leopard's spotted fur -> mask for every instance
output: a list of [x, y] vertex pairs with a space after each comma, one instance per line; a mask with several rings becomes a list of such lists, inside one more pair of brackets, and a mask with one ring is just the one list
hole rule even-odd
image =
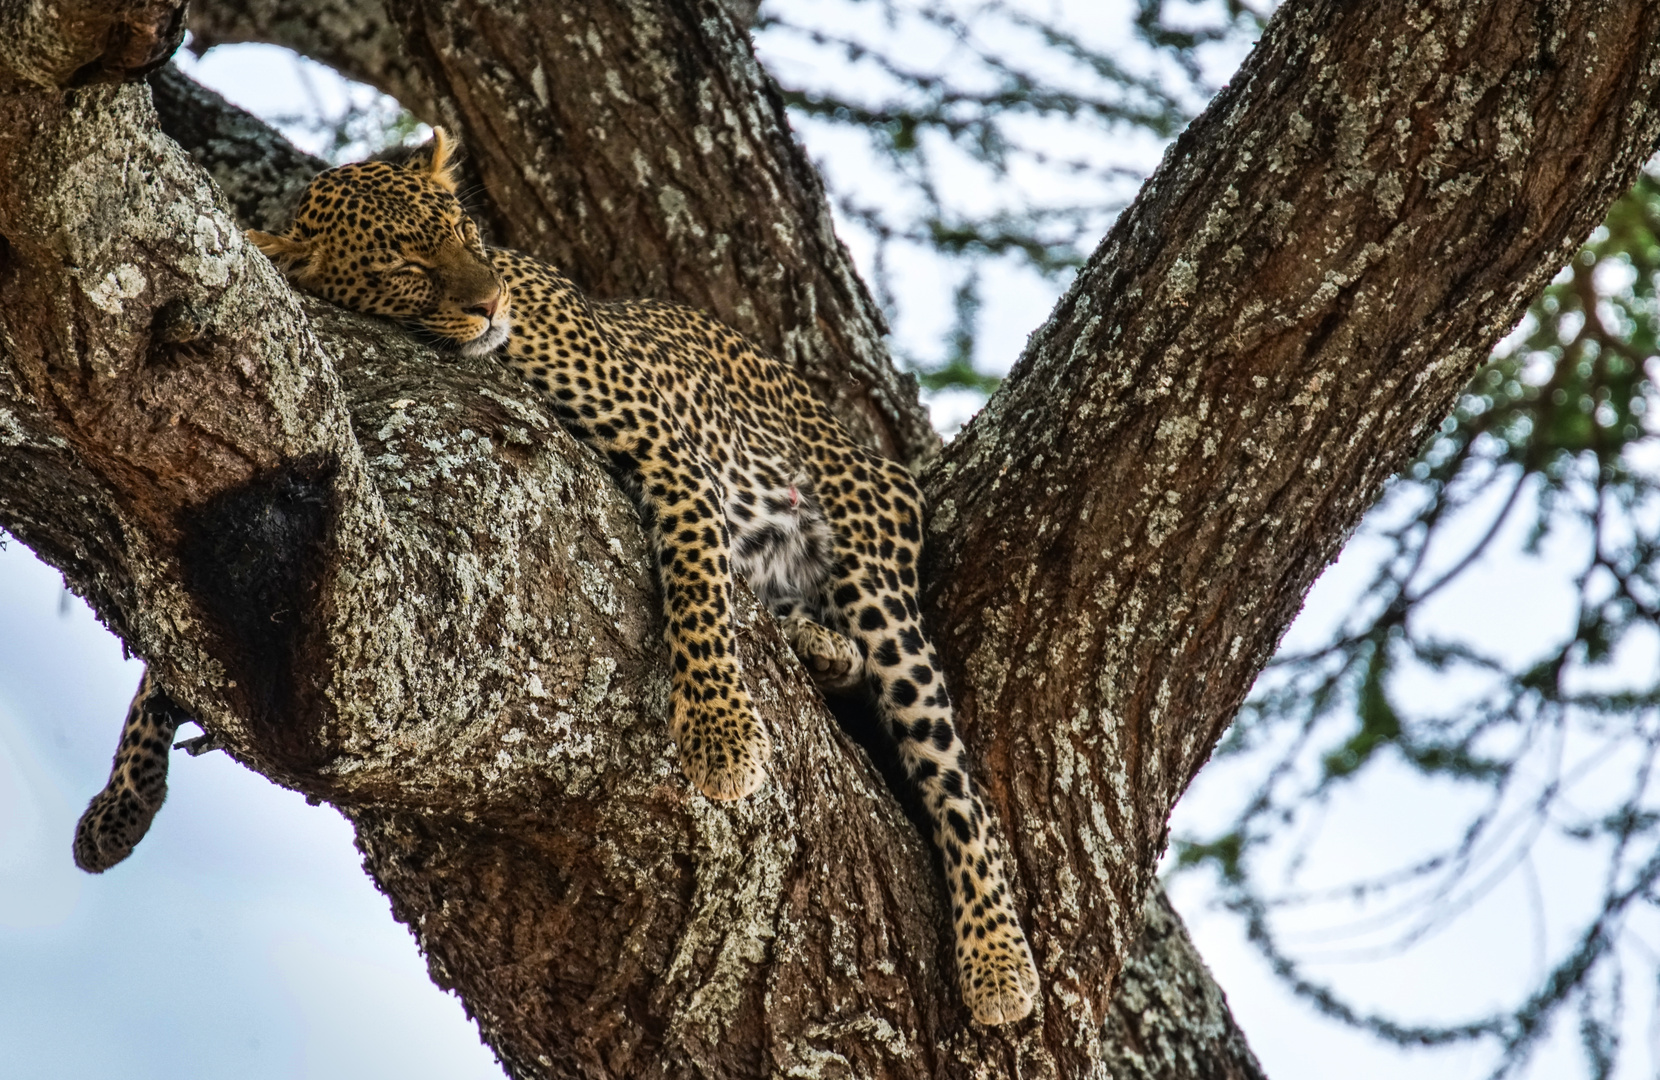
[[672, 668], [670, 728], [688, 778], [705, 795], [723, 799], [747, 795], [762, 783], [771, 745], [743, 684], [731, 618], [733, 577], [741, 577], [774, 613], [811, 675], [827, 689], [845, 689], [868, 681], [930, 818], [949, 882], [961, 989], [975, 1019], [988, 1024], [1012, 1022], [1030, 1013], [1038, 981], [1013, 905], [1008, 870], [967, 771], [938, 659], [920, 623], [917, 598], [923, 508], [915, 483], [903, 468], [857, 446], [796, 377], [732, 330], [700, 311], [653, 301], [588, 302], [555, 268], [520, 253], [485, 247], [454, 195], [447, 142], [441, 131], [409, 164], [360, 163], [329, 170], [312, 180], [285, 235], [250, 232], [251, 239], [302, 289], [355, 310], [392, 317], [476, 356], [493, 352], [543, 394], [570, 431], [603, 454], [638, 502], [659, 570]]

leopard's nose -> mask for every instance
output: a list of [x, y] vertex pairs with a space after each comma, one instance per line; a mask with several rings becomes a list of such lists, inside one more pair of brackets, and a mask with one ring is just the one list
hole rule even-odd
[[484, 317], [487, 321], [493, 320], [500, 307], [503, 293], [498, 286], [489, 297], [480, 303], [465, 309], [466, 313]]

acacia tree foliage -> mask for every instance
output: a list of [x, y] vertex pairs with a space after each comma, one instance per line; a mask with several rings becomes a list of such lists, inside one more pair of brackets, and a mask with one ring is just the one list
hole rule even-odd
[[[1660, 813], [1654, 769], [1660, 738], [1660, 687], [1651, 657], [1660, 623], [1660, 481], [1651, 409], [1660, 315], [1660, 183], [1645, 175], [1533, 306], [1519, 330], [1476, 375], [1437, 434], [1395, 483], [1358, 538], [1371, 574], [1329, 639], [1295, 646], [1274, 660], [1217, 755], [1244, 760], [1262, 779], [1235, 818], [1210, 835], [1178, 838], [1179, 865], [1214, 867], [1226, 906], [1243, 917], [1250, 937], [1288, 986], [1324, 1013], [1405, 1046], [1489, 1040], [1497, 1047], [1496, 1077], [1524, 1066], [1563, 1010], [1572, 1010], [1589, 1075], [1611, 1076], [1620, 1054], [1628, 967], [1652, 983], [1656, 960], [1643, 944], [1643, 922], [1660, 904]], [[1424, 944], [1493, 890], [1531, 874], [1549, 877], [1563, 847], [1579, 848], [1597, 864], [1595, 888], [1569, 930], [1547, 927], [1562, 944], [1508, 1008], [1442, 1025], [1410, 1022], [1355, 1006], [1311, 974], [1284, 932], [1296, 914], [1347, 903], [1353, 924], [1346, 947], [1386, 955]], [[1388, 761], [1429, 787], [1445, 784], [1480, 797], [1445, 841], [1408, 863], [1312, 889], [1298, 884], [1294, 853], [1311, 822]], [[1466, 582], [1500, 557], [1508, 560], [1510, 585], [1540, 597], [1536, 615], [1553, 639], [1521, 656], [1483, 641], [1479, 619], [1454, 627], [1431, 607], [1436, 598], [1465, 585], [1463, 604], [1481, 604], [1482, 591]], [[1554, 596], [1550, 565], [1569, 567]]]
[[[1173, 932], [1144, 908], [1170, 807], [1217, 741], [1311, 581], [1497, 340], [1635, 174], [1659, 133], [1660, 12], [1572, 3], [1424, 3], [1385, 12], [1311, 1], [1282, 8], [1239, 77], [1193, 125], [1087, 263], [984, 414], [941, 452], [881, 349], [877, 315], [830, 233], [822, 197], [736, 27], [714, 4], [596, 5], [581, 12], [411, 1], [218, 7], [200, 16], [204, 38], [244, 33], [322, 56], [467, 138], [483, 216], [501, 238], [556, 260], [596, 293], [673, 297], [706, 306], [782, 355], [873, 445], [928, 466], [932, 587], [926, 598], [967, 734], [1025, 882], [1022, 907], [1045, 980], [1041, 1015], [1011, 1031], [967, 1028], [947, 978], [928, 858], [861, 755], [842, 741], [767, 619], [745, 609], [739, 647], [779, 752], [761, 797], [718, 808], [687, 794], [663, 735], [661, 642], [635, 520], [613, 485], [524, 392], [484, 365], [433, 356], [392, 329], [296, 298], [241, 241], [235, 223], [269, 226], [309, 163], [187, 87], [158, 85], [161, 127], [139, 77], [179, 42], [181, 7], [0, 8], [0, 523], [52, 562], [236, 757], [269, 776], [338, 806], [355, 825], [368, 868], [514, 1075], [1094, 1073], [1107, 1059], [1157, 1075], [1236, 1074], [1248, 1068]], [[1151, 924], [1157, 961], [1123, 973], [1137, 1013], [1105, 1024], [1113, 985]]]
[[[1059, 280], [1076, 270], [1146, 177], [1163, 147], [1207, 102], [1263, 25], [1264, 14], [1235, 0], [1203, 6], [1142, 0], [1132, 22], [1077, 26], [1035, 5], [1004, 3], [954, 4], [915, 0], [853, 0], [834, 4], [774, 4], [762, 7], [755, 35], [798, 125], [851, 160], [827, 159], [830, 194], [841, 226], [860, 239], [877, 297], [891, 317], [900, 306], [893, 267], [896, 259], [911, 265], [914, 298], [918, 256], [950, 283], [956, 317], [940, 348], [918, 342], [900, 352], [926, 386], [994, 389], [998, 379], [976, 364], [976, 326], [987, 267], [1001, 265]], [[1131, 32], [1130, 40], [1112, 41], [1113, 30]]]

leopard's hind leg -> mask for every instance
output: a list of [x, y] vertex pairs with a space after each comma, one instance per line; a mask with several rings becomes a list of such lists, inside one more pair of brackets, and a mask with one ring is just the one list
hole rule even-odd
[[1010, 872], [989, 814], [968, 773], [963, 742], [957, 732], [938, 657], [921, 627], [915, 589], [915, 568], [920, 546], [920, 501], [897, 482], [888, 490], [895, 536], [850, 544], [830, 592], [838, 613], [867, 659], [864, 672], [878, 685], [877, 707], [896, 743], [904, 772], [917, 789], [933, 827], [934, 841], [941, 853], [950, 897], [960, 989], [975, 1020], [986, 1025], [1016, 1022], [1031, 1013], [1038, 985], [1036, 969], [1013, 903]]
[[86, 872], [101, 873], [125, 859], [148, 830], [165, 797], [169, 750], [176, 728], [187, 717], [159, 686], [147, 670], [129, 707], [108, 783], [92, 800], [77, 825], [73, 847], [75, 863]]
[[571, 433], [606, 456], [619, 480], [638, 503], [662, 594], [665, 638], [671, 662], [670, 729], [684, 773], [695, 788], [712, 799], [736, 799], [760, 788], [771, 752], [771, 741], [742, 682], [733, 618], [731, 546], [720, 487], [684, 426], [673, 416], [651, 378], [608, 339], [600, 351], [597, 324], [581, 319], [560, 322], [561, 359], [544, 355], [520, 365], [525, 377], [550, 396], [553, 409]]
[[937, 656], [914, 617], [895, 617], [884, 601], [896, 599], [878, 589], [856, 613], [859, 642], [871, 652], [868, 669], [879, 686], [878, 708], [894, 738], [905, 773], [919, 793], [933, 827], [933, 839], [941, 853], [951, 903], [959, 981], [964, 998], [977, 1022], [988, 1025], [1015, 1022], [1031, 1012], [1037, 987], [1036, 969], [1013, 904], [1010, 875], [1001, 845], [991, 830], [991, 818], [968, 773], [964, 745], [957, 733]]

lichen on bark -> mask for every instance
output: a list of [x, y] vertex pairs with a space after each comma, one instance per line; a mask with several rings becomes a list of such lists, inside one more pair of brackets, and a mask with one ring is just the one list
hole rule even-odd
[[[1563, 2], [1419, 3], [1388, 9], [1292, 0], [1233, 85], [1182, 140], [1085, 269], [991, 406], [925, 475], [933, 501], [928, 609], [981, 778], [1020, 866], [1019, 896], [1045, 984], [1036, 1018], [1008, 1030], [972, 1028], [955, 993], [934, 867], [871, 761], [842, 734], [768, 619], [746, 599], [738, 610], [740, 657], [776, 746], [769, 785], [753, 800], [717, 806], [690, 794], [667, 738], [660, 618], [634, 512], [597, 462], [487, 362], [433, 354], [392, 327], [299, 299], [241, 239], [230, 209], [267, 223], [308, 162], [172, 75], [157, 80], [160, 126], [144, 86], [76, 88], [39, 82], [38, 29], [0, 42], [0, 524], [48, 558], [241, 761], [348, 814], [375, 879], [514, 1076], [1059, 1076], [1253, 1073], [1211, 982], [1163, 910], [1146, 908], [1169, 807], [1206, 755], [1318, 569], [1480, 356], [1653, 147], [1660, 11]], [[915, 458], [923, 440], [812, 177], [732, 20], [711, 1], [594, 5], [581, 13], [480, 2], [452, 9], [407, 0], [389, 18], [445, 119], [473, 146], [498, 224], [608, 292], [656, 292], [706, 305], [788, 353], [875, 443]], [[673, 137], [623, 139], [626, 118]], [[461, 33], [464, 17], [511, 34]]]

